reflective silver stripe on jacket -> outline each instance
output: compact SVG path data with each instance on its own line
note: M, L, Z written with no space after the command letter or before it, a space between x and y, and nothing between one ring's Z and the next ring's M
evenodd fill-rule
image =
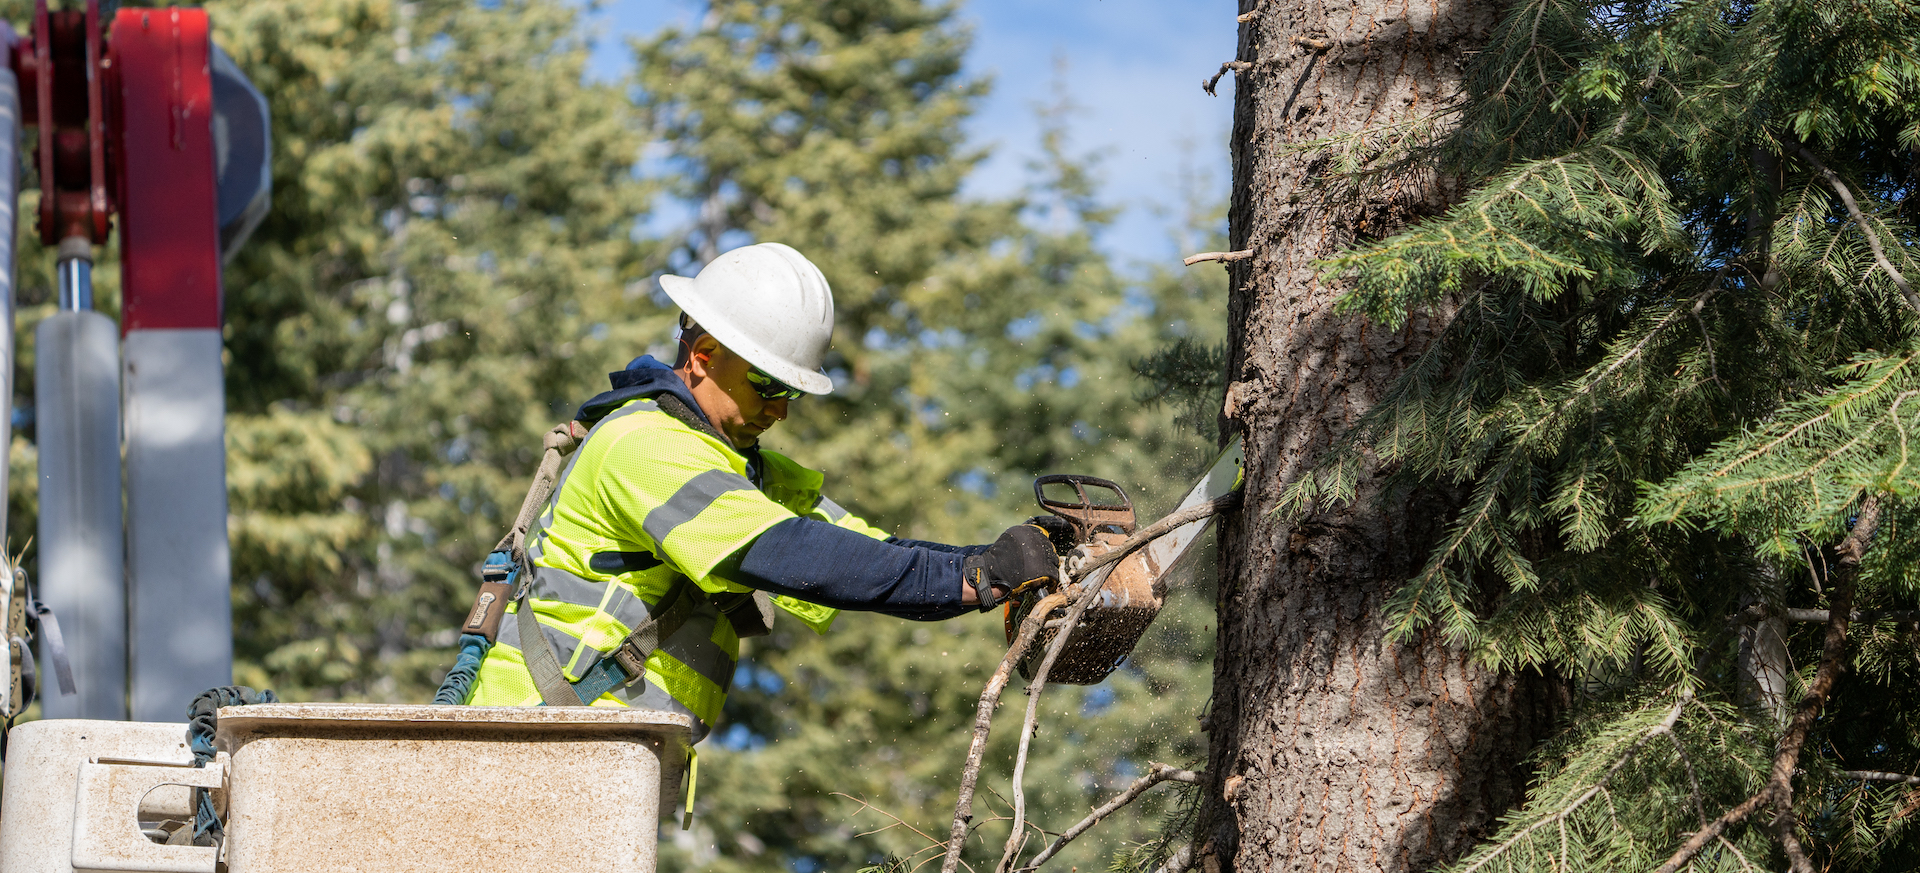
M826 516L829 521L836 523L848 516L849 512L833 501L823 495L817 499L814 508Z
M642 524L643 529L657 546L664 543L673 530L696 517L726 493L744 490L755 490L755 486L745 477L726 470L715 469L702 472L683 483L666 502L649 511Z

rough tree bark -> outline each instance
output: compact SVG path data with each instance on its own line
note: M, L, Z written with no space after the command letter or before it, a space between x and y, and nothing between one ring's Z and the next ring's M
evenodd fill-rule
M1489 0L1243 0L1236 89L1231 247L1254 255L1231 264L1229 387L1224 415L1228 426L1244 431L1248 458L1246 506L1223 529L1219 627L1208 778L1192 859L1200 871L1423 870L1461 855L1523 796L1527 752L1551 729L1560 687L1546 677L1501 675L1479 668L1432 636L1409 646L1388 644L1382 634L1382 607L1387 594L1419 568L1448 517L1449 495L1415 494L1380 503L1377 475L1366 475L1356 504L1285 525L1269 513L1279 496L1440 332L1448 312L1433 312L1394 332L1332 310L1340 289L1318 283L1312 261L1441 210L1452 197L1444 180L1428 174L1351 201L1318 202L1301 182L1322 169L1284 145L1429 114L1455 94L1463 57L1484 42L1500 10Z

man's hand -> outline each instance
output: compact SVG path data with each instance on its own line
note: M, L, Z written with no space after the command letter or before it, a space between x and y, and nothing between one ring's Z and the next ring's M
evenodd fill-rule
M962 576L983 613L1053 577L1058 571L1058 555L1046 531L1033 524L1022 524L1008 529L983 553L967 557L962 564Z

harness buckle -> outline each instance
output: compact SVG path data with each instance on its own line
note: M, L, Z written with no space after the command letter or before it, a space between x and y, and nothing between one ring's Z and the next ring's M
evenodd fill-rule
M630 634L609 654L625 672L627 677L620 687L624 687L644 677L646 660L652 652L644 650Z

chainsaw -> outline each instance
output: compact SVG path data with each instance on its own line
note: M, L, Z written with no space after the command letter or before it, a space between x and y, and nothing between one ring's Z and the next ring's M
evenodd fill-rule
M1116 563L1095 571L1078 584L1101 585L1101 591L1071 632L1048 674L1048 682L1081 685L1099 684L1126 659L1165 603L1166 581L1211 522L1210 516L1175 528ZM1125 542L1136 530L1137 520L1132 502L1118 483L1084 475L1052 474L1035 479L1035 500L1046 514L1030 521L1048 532L1056 549L1067 558L1062 567L1105 553ZM1240 485L1243 460L1240 438L1236 437L1174 511L1189 509L1235 490ZM1062 589L1068 574L1064 573L1025 592L1005 609L1005 633L1010 643L1034 606ZM1018 665L1021 675L1030 681L1065 621L1066 606L1053 607L1039 636Z

